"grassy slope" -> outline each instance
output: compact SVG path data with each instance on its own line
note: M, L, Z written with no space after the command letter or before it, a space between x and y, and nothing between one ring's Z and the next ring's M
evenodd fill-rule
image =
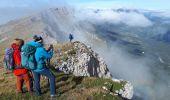
M104 79L92 77L76 77L72 75L67 75L61 72L59 72L53 71L56 77L56 80L57 92L61 94L61 96L56 99L61 100L88 100L86 99L93 100L122 100L120 97L109 94L109 92L102 89L102 85L103 87L105 82L109 83L114 84L113 91L122 88L122 84L113 82L112 81L108 79ZM4 74L4 72L2 68L2 60L4 53L4 49L9 46L14 37L0 43L0 46L2 51L0 53L0 100L48 100L50 97L50 93L49 86L47 86L47 80L43 79L42 78L41 84L43 95L40 97L35 96L34 93L31 94L27 92L23 94L18 94L16 91L16 78L12 73L8 74ZM57 49L60 48L62 49L62 52L69 51L67 50L72 50L72 45L68 43L62 43L64 44L59 44L55 45L55 52L57 52ZM57 53L53 56L52 63L53 65L56 61L56 57L58 60ZM25 40L26 39L28 35L29 38L31 34L27 34L27 36L25 36ZM20 35L16 35L16 37L23 37ZM108 85L106 87L110 88L112 86ZM24 89L26 92L26 88L24 84ZM66 55L65 55L63 56L68 56Z
M61 100L85 100L88 98L94 100L122 100L120 97L109 94L109 92L102 89L102 85L103 87L105 82L113 84L113 90L116 90L121 88L123 83L122 84L114 82L108 79L104 79L92 77L77 77L69 74L65 74L61 72L52 71L55 74L56 78L57 93L58 93L62 94L56 99ZM40 97L35 96L34 93L31 93L31 94L27 92L23 94L19 94L16 92L15 79L16 79L14 75L12 73L8 74L2 74L2 70L1 69L0 82L0 100L48 100L50 95L50 91L48 85L47 86L47 81L46 79L42 79L41 84L43 95ZM26 88L24 84L24 91L26 91ZM109 88L110 88L110 86L106 86Z

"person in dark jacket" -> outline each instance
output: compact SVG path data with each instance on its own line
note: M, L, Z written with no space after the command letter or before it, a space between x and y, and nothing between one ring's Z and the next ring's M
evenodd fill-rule
M71 43L73 39L74 39L73 34L72 35L70 32L69 37Z
M37 67L34 71L33 69L34 82L34 86L36 93L36 95L40 96L41 95L40 82L40 75L46 76L49 79L50 83L50 87L51 97L55 97L56 96L56 92L55 77L49 69L46 63L47 59L51 59L53 56L53 49L52 45L48 51L46 51L43 47L43 41L42 37L34 36L34 41L27 43L29 44L36 47L37 48L35 54L35 58L37 63Z

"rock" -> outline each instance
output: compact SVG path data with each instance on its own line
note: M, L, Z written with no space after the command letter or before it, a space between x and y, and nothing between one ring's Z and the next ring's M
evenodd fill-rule
M123 94L123 90L121 89L120 89L118 94L122 95Z
M104 60L96 53L89 47L88 48L85 44L78 42L74 42L73 45L74 50L76 50L76 54L74 55L68 55L68 60L62 64L59 68L59 70L64 72L67 73L72 73L76 76L89 76L87 77L93 76L103 78L111 78L111 75ZM68 50L68 52L70 52L73 50Z
M106 85L110 83L106 82L103 84Z
M108 91L107 87L103 86L102 89L106 90L107 91Z
M125 84L122 84L123 88L119 90L116 90L115 92L116 94L121 96L122 97L126 99L132 99L133 95L133 85L128 81L121 80L115 79L111 79L115 82L121 83L122 81L126 83Z
M115 95L111 92L108 94L113 95Z
M117 90L114 92L117 94L120 92Z
M75 42L71 45L73 45L72 49L65 51L65 55L66 54L68 59L61 64L58 69L63 72L69 74L71 73L75 75L76 76L86 76L90 77L93 76L103 78L108 78L112 79L112 81L116 82L121 84L121 82L126 83L121 85L123 88L119 90L114 91L115 92L116 93L111 95L119 95L124 98L127 99L131 99L133 96L133 87L131 83L127 81L125 81L121 79L113 79L111 74L110 73L104 60L100 57L99 58L99 54L95 53L91 48L86 46L85 44L79 42ZM109 89L105 86L104 86L101 88L107 91L112 92L113 92L113 91L109 91ZM112 84L108 82L105 82L104 85L109 85L111 86Z
M132 99L133 95L133 86L130 82L127 81L126 85L125 83L123 94L122 92L121 96L127 99Z
M112 79L112 81L120 83L121 81L122 80L116 79Z

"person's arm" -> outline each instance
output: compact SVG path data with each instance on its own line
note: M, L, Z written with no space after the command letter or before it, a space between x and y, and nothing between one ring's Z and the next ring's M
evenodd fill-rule
M44 48L41 48L40 50L41 54L44 59L51 59L53 56L53 50L51 48L51 50L47 52Z
M48 53L50 50L53 50L53 45L51 44L47 50Z

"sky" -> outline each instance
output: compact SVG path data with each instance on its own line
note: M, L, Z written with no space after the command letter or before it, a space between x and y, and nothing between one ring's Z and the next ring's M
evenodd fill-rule
M106 8L123 7L132 8L147 9L163 10L166 9L164 10L169 9L170 9L170 0L69 0L70 2L68 3L70 3L77 6L90 7Z
M5 8L9 7L14 8L16 7L21 8L25 8L34 7L36 8L53 6L60 5L70 4L74 6L83 7L95 7L99 8L122 7L142 8L145 9L170 9L170 0L0 0L0 8Z
M10 20L16 19L21 17L30 15L30 14L38 12L48 8L53 8L53 7L66 5L66 6L70 5L74 7L91 8L121 8L119 7L128 8L147 9L156 10L170 10L170 5L169 7L170 1L170 0L0 0L0 24L3 24L9 21Z

